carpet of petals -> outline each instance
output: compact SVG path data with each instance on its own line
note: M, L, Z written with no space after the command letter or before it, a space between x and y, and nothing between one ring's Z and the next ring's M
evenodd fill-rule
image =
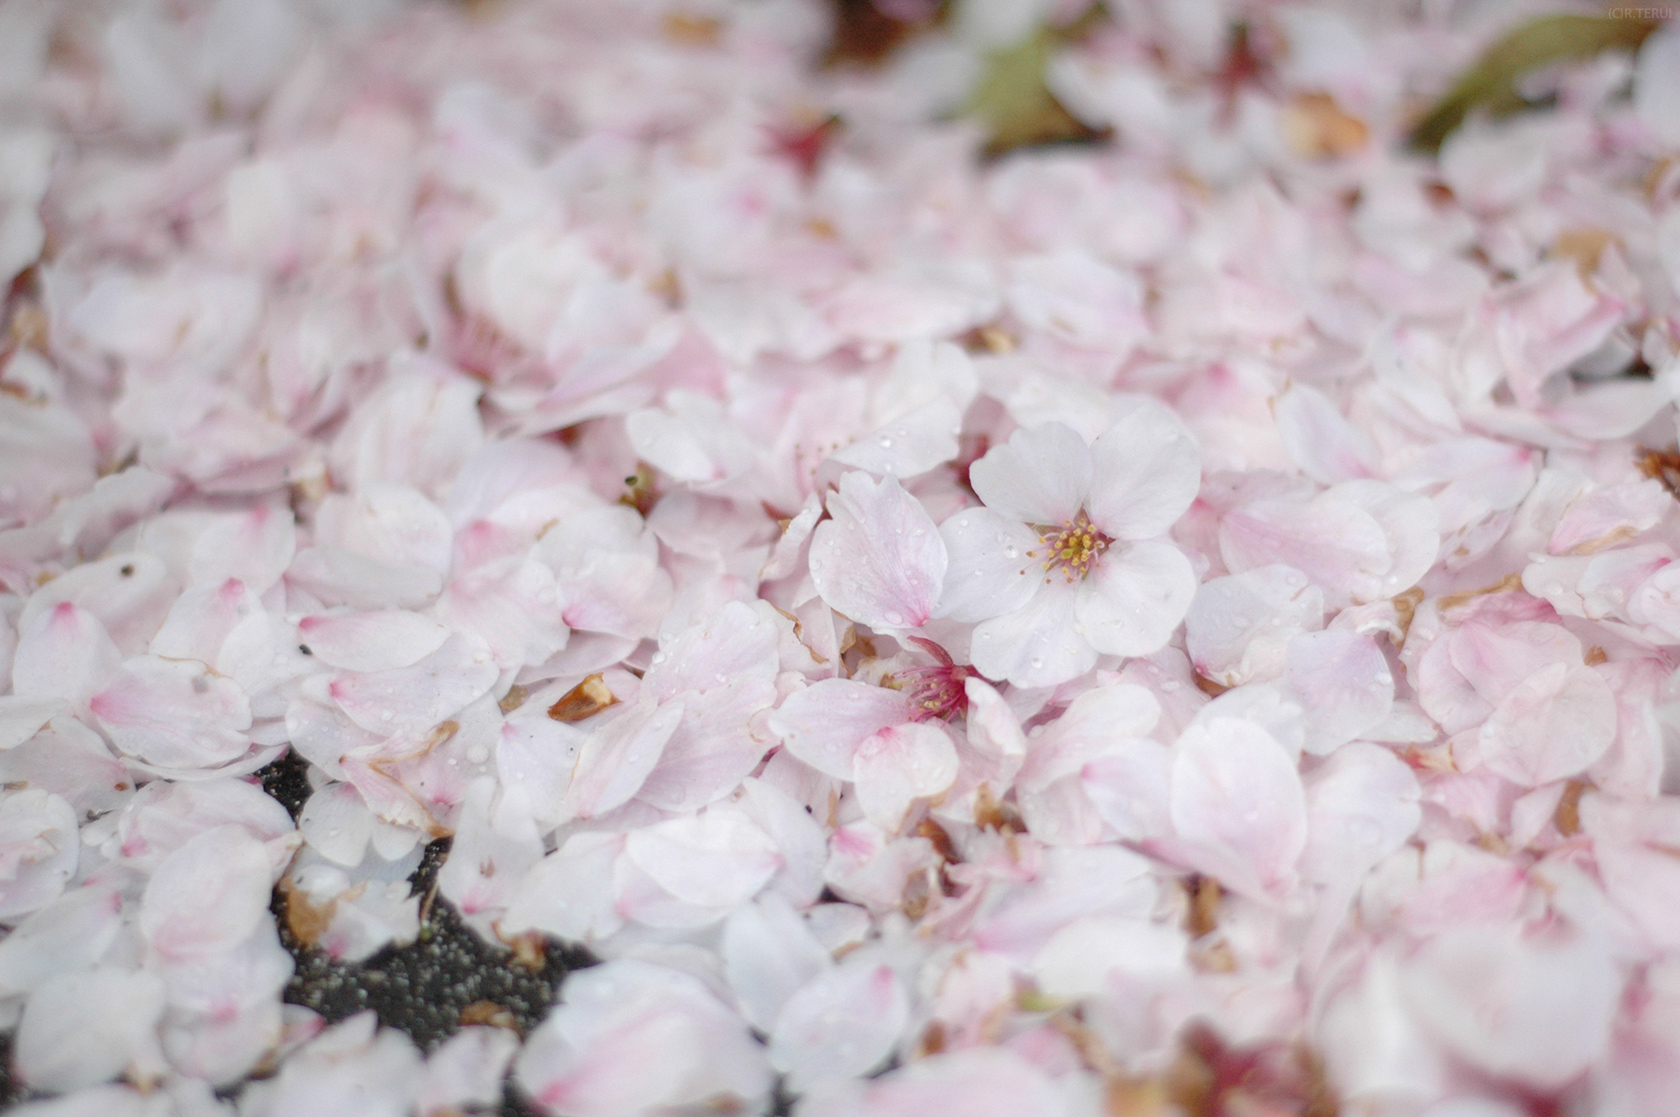
M789 1111L800 1117L1639 1117L1672 1112L1680 1085L1680 522L1680 29L1531 78L1538 111L1468 121L1433 155L1405 147L1420 111L1534 4L1125 0L1049 56L1048 88L1102 142L983 155L984 125L960 111L996 52L1087 7L1076 0L967 0L874 65L820 65L838 6L811 0L111 0L2 0L0 38L0 1023L36 1117L424 1117L501 1106L504 1080L537 1112L581 1117ZM320 951L351 962L415 938L431 901L512 950L557 937L594 953L528 1035L472 1020L430 1054L368 1012L333 1025L281 996L293 966L270 911L276 888ZM253 776L291 749L314 789L296 822ZM428 841L453 838L433 898L407 885ZM875 18L924 19L934 4L877 0Z

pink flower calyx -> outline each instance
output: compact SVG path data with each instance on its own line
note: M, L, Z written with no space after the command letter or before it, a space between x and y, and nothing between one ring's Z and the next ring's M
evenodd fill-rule
M1068 583L1085 578L1114 540L1093 525L1085 511L1081 510L1073 519L1064 522L1060 529L1034 525L1042 544L1040 548L1027 552L1028 557L1040 559L1048 583L1054 571L1060 569Z
M964 710L966 703L966 679L980 675L970 666L956 664L942 646L930 640L914 636L907 638L937 660L934 665L905 669L890 676L889 681L908 696L917 708L912 720L923 721L936 719L948 720Z

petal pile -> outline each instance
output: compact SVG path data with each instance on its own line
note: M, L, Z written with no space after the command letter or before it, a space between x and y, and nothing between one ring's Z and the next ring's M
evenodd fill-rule
M1429 152L1407 144L1420 109L1533 5L1035 0L414 0L15 0L0 4L0 1017L23 1114L435 1116L518 1103L557 1117L790 1112L799 1117L1101 1117L1639 1115L1672 1112L1680 1064L1680 29L1636 8L1549 26L1611 29L1616 48L1536 69ZM425 939L437 904L516 961L547 938L590 951L525 1035L488 1001L431 1049L367 1011L329 1019L285 998L298 948L350 965ZM1015 130L1091 143L1010 150L985 115L1012 81L1025 91ZM296 818L262 787L279 761L308 774ZM448 840L434 890L409 888L424 858Z

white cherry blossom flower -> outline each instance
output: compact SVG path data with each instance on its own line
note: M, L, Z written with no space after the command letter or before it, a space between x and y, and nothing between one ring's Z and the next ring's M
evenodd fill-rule
M1188 433L1168 409L1151 401L1133 401L1119 420L1089 446L1073 429L1056 422L1018 430L1006 445L994 448L970 467L971 484L986 506L957 513L940 527L951 559L937 615L977 623L972 644L973 665L984 675L1022 686L1051 686L1073 678L1094 666L1098 655L1142 656L1163 648L1181 622L1196 592L1196 578L1187 556L1163 536L1194 502L1200 483L1199 452Z

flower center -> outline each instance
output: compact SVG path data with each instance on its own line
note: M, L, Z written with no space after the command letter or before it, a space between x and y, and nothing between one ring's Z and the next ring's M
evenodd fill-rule
M912 720L923 721L935 719L949 720L966 708L966 679L980 676L971 666L955 664L942 646L919 637L909 637L911 641L930 653L938 662L934 665L911 668L894 673L889 684L904 692L917 707Z
M1041 547L1028 553L1029 557L1037 558L1048 576L1059 569L1068 583L1087 576L1113 541L1090 522L1085 512L1081 511L1071 520L1064 523L1060 529L1045 527L1038 527Z

